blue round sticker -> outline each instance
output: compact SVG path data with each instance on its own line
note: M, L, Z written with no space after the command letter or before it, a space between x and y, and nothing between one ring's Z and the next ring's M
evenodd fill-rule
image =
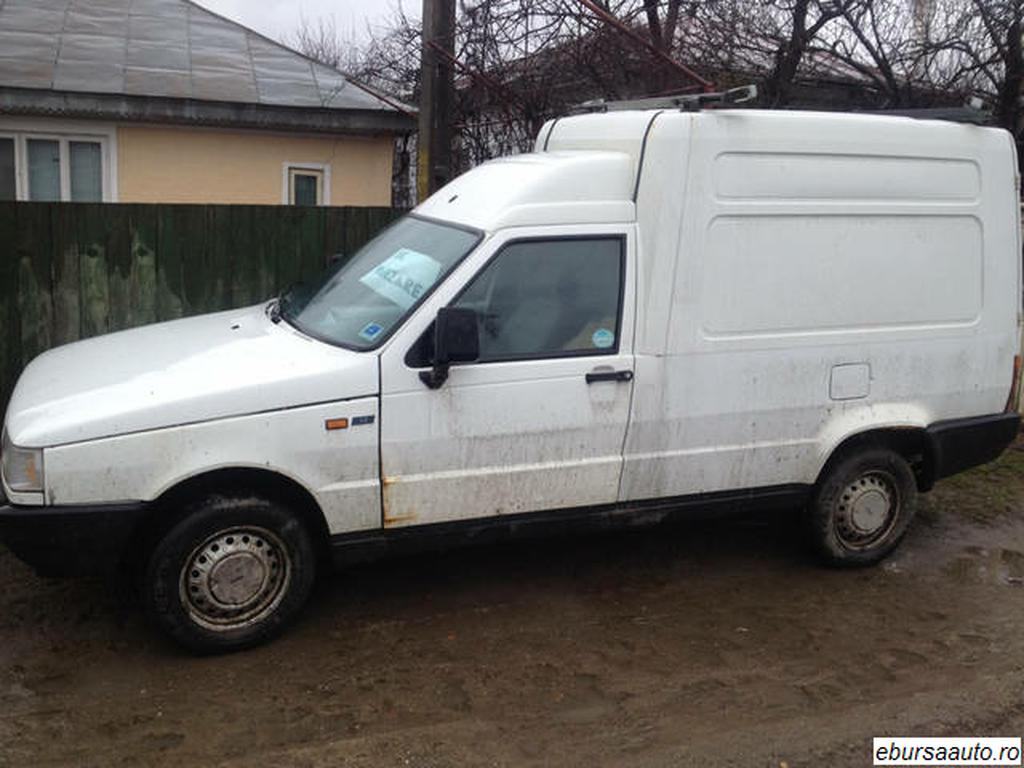
M612 346L615 338L613 332L604 328L600 328L593 333L592 338L593 345L598 348L608 348Z

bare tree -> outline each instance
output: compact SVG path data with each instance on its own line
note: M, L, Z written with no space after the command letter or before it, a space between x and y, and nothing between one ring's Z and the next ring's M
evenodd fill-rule
M656 48L667 53L672 49L681 6L680 0L669 0L663 4L655 0L643 0L643 6L652 42ZM661 5L665 5L663 13L661 9Z
M375 29L367 29L368 40L359 50L359 60L352 65L350 72L362 81L387 93L392 94L409 103L416 103L418 99L420 64L421 29L419 22L408 17L400 5L395 5L387 19Z
M321 18L313 22L303 18L297 31L284 41L308 57L339 70L379 94L407 103L415 103L418 99L419 49L420 29L406 17L400 6L396 6L381 31L367 28L368 43L360 44L354 33L340 35L334 18ZM415 162L416 136L412 134L396 137L392 169L392 205L402 208L412 207L415 184Z
M291 35L286 37L284 42L310 58L341 71L349 71L359 66L363 58L363 54L357 42L354 34L342 35L339 31L334 17L321 17L313 21L302 16L298 29Z
M843 15L846 4L843 0L774 0L768 4L771 26L760 34L778 41L773 63L764 83L764 101L767 106L776 107L789 105L792 99L792 89L802 62L814 40L829 23Z
M831 57L835 63L860 76L876 95L878 108L893 108L913 105L921 58L927 50L927 43L918 39L913 32L915 21L914 10L909 3L892 0L851 0L840 8L841 23L833 25L833 34L826 40L820 40L811 48L821 55Z
M926 105L980 95L992 103L1000 123L1019 135L1020 109L1017 101L1024 78L1021 56L1021 6L1024 0L460 0L454 49L444 52L457 72L457 96L452 120L457 134L457 166L467 167L494 156L528 149L544 121L585 100L627 98L700 89L709 79L724 87L755 81L762 83L763 106L780 107L801 103L878 108ZM370 33L364 46L331 47L338 37L330 24L304 25L298 47L311 55L338 65L369 85L415 104L418 98L420 26L395 7L388 22Z
M1024 29L1024 0L972 0L969 7L973 12L973 19L965 19L962 26L966 33L961 41L969 62L968 74L976 74L977 87L993 100L995 120L1019 139L1021 130L1021 89L1024 84L1024 52L1022 48L1022 33Z
M927 77L934 87L981 99L991 110L994 122L1012 133L1018 146L1018 156L1023 148L1021 90L1024 85L1024 52L1021 47L1024 30L1024 0L917 0L927 4L928 24Z

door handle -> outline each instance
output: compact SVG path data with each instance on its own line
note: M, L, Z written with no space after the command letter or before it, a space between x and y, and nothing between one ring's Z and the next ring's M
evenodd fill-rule
M633 378L633 372L630 370L613 371L596 371L587 373L585 379L587 384L606 381L621 382L630 382Z

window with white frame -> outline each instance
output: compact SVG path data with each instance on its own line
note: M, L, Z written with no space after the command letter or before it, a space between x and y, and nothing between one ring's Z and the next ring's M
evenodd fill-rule
M113 199L110 193L109 140L100 136L20 131L9 133L0 132L0 200L56 201L75 202L100 202Z
M328 166L319 164L285 164L284 171L284 203L289 205L306 206L319 206L326 205L330 195L330 176Z

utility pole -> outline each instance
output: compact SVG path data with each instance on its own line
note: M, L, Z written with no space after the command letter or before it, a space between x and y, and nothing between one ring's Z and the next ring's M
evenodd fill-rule
M455 0L423 0L422 14L421 85L418 140L417 185L418 201L422 201L452 178L452 114L454 107L454 72L452 64L455 38ZM438 49L447 52L447 56L441 54Z

